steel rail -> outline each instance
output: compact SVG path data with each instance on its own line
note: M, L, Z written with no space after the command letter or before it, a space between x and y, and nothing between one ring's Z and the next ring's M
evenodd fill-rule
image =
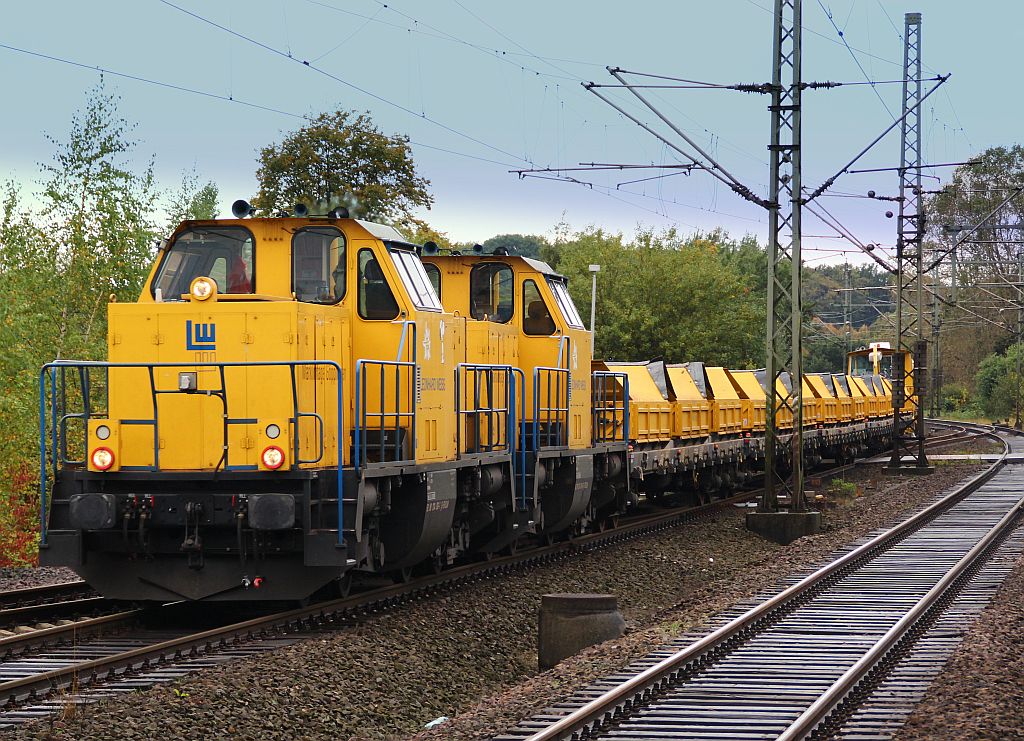
M409 583L383 587L348 597L298 608L171 639L162 642L0 683L0 707L10 707L74 684L81 686L137 668L179 658L187 651L196 652L218 646L234 645L262 634L294 630L299 631L432 594L440 589L505 573L518 567L555 560L706 516L728 504L755 496L757 492L746 492L729 498L677 511L643 516L632 522L608 531L592 534L532 550L523 554L503 556L484 563L466 565ZM54 643L65 641L70 635L81 636L84 630L92 632L141 616L144 610L140 609L0 639L0 656L24 653L43 642Z
M235 645L261 635L303 630L352 618L358 615L433 594L439 590L505 573L521 567L558 560L699 519L738 502L754 499L760 494L757 488L702 505L640 516L613 529L578 537L518 554L503 556L484 563L469 564L409 583L384 587L347 597L298 608L171 639L112 655L74 664L0 684L0 707L11 707L74 684L81 687L99 680L182 657L186 652L197 653L219 646ZM140 617L145 610L141 609L0 639L0 656L27 651L42 639L51 643L63 641L70 634L81 636L84 630L95 632L124 621ZM822 471L819 476L835 475L858 465L854 463Z
M985 556L1018 517L1024 507L1023 497L985 535L970 551L966 554L881 638L779 736L777 741L794 741L807 737L841 705L869 676L874 669L896 651L910 636L910 632L939 607L942 600L972 566Z
M1010 447L1002 440L1005 452L988 469L923 510L835 560L695 642L659 662L528 737L526 741L551 741L566 738L592 725L597 726L614 718L621 708L649 696L656 687L677 678L696 661L726 644L753 632L757 626L767 623L802 597L824 586L862 561L891 545L950 507L991 479L1004 463ZM988 433L997 440L995 433Z
M53 604L56 599L62 598L70 594L79 594L93 591L86 582L80 580L32 587L24 587L10 590L0 591L0 613L14 607L31 604L49 603Z
M305 630L315 626L347 620L363 613L433 594L440 590L536 564L550 562L696 520L736 503L757 498L759 490L753 489L694 507L678 508L631 518L610 530L577 537L517 554L503 556L484 563L461 566L411 583L380 588L352 596L286 611L167 640L110 656L70 665L43 673L0 684L0 705L17 705L22 700L74 683L83 686L97 680L180 657L184 651L198 652L216 646L233 645L262 634ZM84 629L92 630L140 615L143 609L10 637L0 641L0 653L6 648L9 654L17 646L35 645L30 642L40 638L59 643L69 632L81 636ZM820 471L819 476L834 476L861 464L856 462Z
M72 642L84 636L106 631L118 625L137 619L146 611L143 607L130 610L71 622L67 624L36 629L8 636L0 637L0 658L5 660L15 656L23 655L39 648L59 644Z
M8 608L0 610L0 628L10 629L12 626L28 624L32 622L47 622L51 620L69 619L95 611L105 605L112 605L117 604L101 596L92 596L56 602L51 602Z

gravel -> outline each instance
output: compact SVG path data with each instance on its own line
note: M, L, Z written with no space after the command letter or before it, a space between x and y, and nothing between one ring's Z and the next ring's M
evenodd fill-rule
M1024 558L1021 558L987 607L969 629L943 672L932 685L918 707L895 737L895 741L922 741L934 739L1024 739L1024 602Z
M58 739L113 736L150 741L204 737L250 739L330 738L369 740L407 738L440 715L453 718L435 729L417 734L416 739L485 739L664 643L670 637L697 627L721 610L794 572L824 561L833 551L935 498L935 494L981 469L972 465L944 465L929 477L892 478L871 466L846 475L865 495L848 504L824 508L825 531L784 547L759 539L746 530L739 510L519 574L462 588L456 593L396 609L351 628L325 633L282 649L220 667L123 698L83 707L77 717L39 722L13 731L9 738ZM536 672L536 613L541 593L578 591L616 593L628 627L624 637L590 649L544 673ZM828 486L810 481L821 492Z
M0 567L0 591L48 585L76 581L80 581L80 577L70 569L62 567Z
M968 442L956 443L948 445L937 446L929 451L939 455L960 454L999 454L1003 452L1003 445L989 438L978 438Z

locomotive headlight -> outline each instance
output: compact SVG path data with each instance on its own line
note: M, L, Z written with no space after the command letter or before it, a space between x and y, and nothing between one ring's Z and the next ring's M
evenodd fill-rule
M197 277L192 282L190 286L190 293L193 298L198 301L204 301L208 299L215 293L216 289L214 282L210 278L204 277Z
M263 465L270 470L275 470L281 467L284 462L284 454L281 448L274 446L268 446L262 453L261 457Z
M108 440L111 434L111 431L109 427L105 425L101 425L95 428L95 433L96 437L100 440Z
M266 428L265 432L268 438L272 439L276 439L280 436L281 432L280 427L276 424L269 424Z
M105 471L111 468L114 462L114 453L108 448L104 447L100 447L93 450L91 457L91 461L94 468L100 471Z

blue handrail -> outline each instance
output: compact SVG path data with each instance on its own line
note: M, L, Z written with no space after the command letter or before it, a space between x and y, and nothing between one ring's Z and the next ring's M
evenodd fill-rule
M506 419L504 451L509 454L513 464L514 476L518 483L520 508L525 509L527 505L526 494L526 455L527 449L525 433L520 422L525 419L525 375L522 369L506 364L487 364L459 363L456 369L456 387L455 391L457 435L457 455L463 454L461 438L462 417L471 414L505 414ZM463 372L475 374L481 372L500 372L506 375L506 406L502 408L487 407L481 409L477 403L475 409L462 409L462 390L461 381ZM479 452L479 445L474 452Z
M355 391L354 455L353 465L358 469L364 468L368 461L368 447L366 443L367 422L369 417L377 417L380 421L380 434L379 449L383 463L385 455L385 420L390 417L395 417L395 430L394 457L385 462L392 463L414 462L416 453L417 405L415 384L418 367L414 361L388 361L369 359L361 359L356 362ZM365 388L367 379L365 369L371 366L380 367L381 407L379 412L368 412L368 401ZM387 368L395 368L395 389L396 395L394 412L385 412L385 372ZM403 418L410 418L411 442L408 458L401 458L401 442L399 438L400 423ZM411 411L402 411L401 402L402 368L408 368L407 378L409 399Z
M605 443L628 442L629 405L628 384L628 374L623 372L595 371L592 374L592 439L594 443ZM605 432L600 422L601 413L611 413L612 430L610 435ZM615 391L618 384L622 389L621 404L617 403ZM621 436L615 433L620 427L622 431Z
M154 429L154 470L159 470L159 419L157 401L157 394L182 392L157 389L155 385L154 368L219 368L222 389L208 391L209 395L220 394L225 407L225 424L233 421L226 417L226 393L224 385L224 369L230 367L289 367L293 389L294 456L292 465L316 462L322 458L325 450L323 437L324 433L323 419L319 415L299 412L294 370L300 366L327 366L335 368L337 380L337 410L338 414L337 461L338 474L337 489L338 543L344 545L343 506L343 453L342 442L344 438L343 371L338 362L327 360L274 361L126 363L98 361L73 361L59 360L42 366L39 379L40 407L40 522L41 544L47 544L46 463L47 459L46 430L46 389L48 377L51 384L52 443L54 476L58 474L59 423L57 413L57 370L79 369L86 389L89 384L89 369L102 368L109 374L109 368L146 368L150 377L154 417L150 420L128 420L135 423L152 425ZM298 429L301 416L316 416L320 423L320 456L315 460L301 462L298 458ZM88 406L81 417L87 428L91 410Z
M512 367L513 375L519 377L519 387L521 391L519 398L519 415L518 420L514 421L519 430L519 444L517 448L519 463L516 473L520 483L521 497L521 508L526 510L527 504L526 481L526 453L527 447L526 443L525 430L522 426L522 422L525 418L525 373L521 368ZM515 384L512 385L513 395L515 392ZM515 401L513 397L512 406L515 407Z
M533 450L540 450L540 430L541 412L544 412L548 426L545 433L545 447L550 447L552 436L551 430L552 414L557 427L560 418L564 415L565 421L560 432L557 436L557 444L564 445L568 442L568 424L570 372L567 368L536 366L534 370ZM547 406L541 407L541 376L547 377ZM554 407L551 398L551 377L556 378ZM565 387L565 407L561 406L563 375Z
M410 345L412 352L412 362L416 362L418 349L417 344L417 325L415 321L411 320L405 320L401 322L402 328L396 359L396 361L402 361L404 352L406 345L406 338L409 333L410 327L412 337Z

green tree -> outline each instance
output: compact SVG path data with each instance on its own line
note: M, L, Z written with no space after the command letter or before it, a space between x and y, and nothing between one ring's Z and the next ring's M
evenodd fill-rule
M975 380L977 400L983 412L993 418L1005 418L1013 415L1022 379L1017 376L1017 355L1024 350L1021 345L1013 345L1007 349L1005 354L994 353L985 357L979 364Z
M135 300L151 260L155 231L151 218L155 197L151 162L138 173L130 164L135 144L128 138L132 127L117 115L117 98L107 93L101 84L89 92L85 106L73 116L67 138L47 137L54 147L53 161L42 165L41 206L32 210L12 184L3 189L0 225L0 348L0 375L6 383L0 398L0 448L9 453L0 463L0 565L25 564L35 561L38 476L38 382L40 366L56 358L103 359L106 348L106 309L108 300Z
M492 237L481 244L488 253L497 248L505 248L512 254L535 259L542 259L543 251L549 246L546 240L540 236L516 234L505 234Z
M804 373L825 372L837 372L844 368L846 363L846 346L845 337L838 337L831 335L818 334L804 337L803 346L805 355L803 369Z
M9 383L0 399L0 444L6 449L31 450L36 434L38 368L56 358L103 359L106 349L106 307L109 300L136 300L152 259L155 228L152 219L155 197L151 162L139 173L129 164L135 145L128 137L132 127L117 114L117 98L107 93L101 85L90 91L84 108L74 114L66 140L48 137L55 149L52 162L43 164L42 207L32 213L11 185L6 189L0 226L0 347L0 370Z
M716 245L724 265L741 275L753 293L766 298L767 292L767 254L754 235L746 235L738 240L731 239L725 230L716 230L704 237L710 242Z
M422 245L428 241L432 241L442 249L452 249L455 245L446 232L439 231L421 219L410 219L404 226L406 235L411 243L415 244Z
M1011 193L1011 187L1024 185L1024 146L1014 145L1010 147L993 147L972 158L973 164L959 166L954 170L952 180L928 200L929 237L938 244L949 248L960 234L958 230L984 223L960 245L961 256L972 257L985 262L976 268L963 266L962 278L969 279L975 270L991 271L993 261L998 269L1015 271L1019 245L1013 244L1020 239L1019 225L1024 224L1024 199L1017 198L1004 205L992 218L983 222ZM970 285L968 279L961 284Z
M56 149L51 163L44 164L43 207L40 215L48 240L55 245L54 253L62 287L55 307L58 335L51 348L57 357L94 356L105 349L105 303L111 295L116 300L134 300L140 292L153 251L155 228L152 217L156 199L152 160L141 173L132 170L129 161L137 144L128 137L134 127L117 114L118 98L105 92L102 84L90 92L85 108L73 115L68 141L47 137Z
M320 114L307 125L286 135L281 142L260 149L258 174L259 190L252 204L265 215L281 210L290 211L296 203L304 203L315 213L323 213L338 205L347 205L353 216L407 223L412 219L412 211L418 207L429 208L433 201L428 191L429 181L418 175L413 162L408 137L382 134L367 114L339 111Z
M927 205L929 246L947 254L956 243L958 260L955 278L951 271L951 259L942 262L940 279L948 285L955 279L958 285L960 304L970 309L973 326L951 331L943 336L944 372L949 382L969 383L983 358L1007 345L1007 330L1016 333L1015 311L1000 314L1000 309L1010 307L1020 300L1020 291L1007 277L1018 274L1021 236L1024 232L1024 198L1018 196L999 208L1016 187L1024 186L1024 146L1015 145L989 148L971 159L975 164L958 166L953 172L951 181L929 199ZM964 317L954 308L947 313Z
M682 238L673 228L659 233L642 229L627 243L621 234L609 234L593 226L573 235L557 229L558 270L569 277L571 292L586 321L589 317L591 281L587 265L594 263L602 265L598 280L596 336L596 356L625 360L643 360L661 357L673 361L697 360L739 368L763 364L764 302L754 294L745 277L728 265L718 245L704 237Z
M187 220L206 220L218 218L218 204L219 190L215 183L208 181L200 187L198 173L193 169L184 173L178 190L170 194L167 210L168 216L167 231L171 231L181 222Z

